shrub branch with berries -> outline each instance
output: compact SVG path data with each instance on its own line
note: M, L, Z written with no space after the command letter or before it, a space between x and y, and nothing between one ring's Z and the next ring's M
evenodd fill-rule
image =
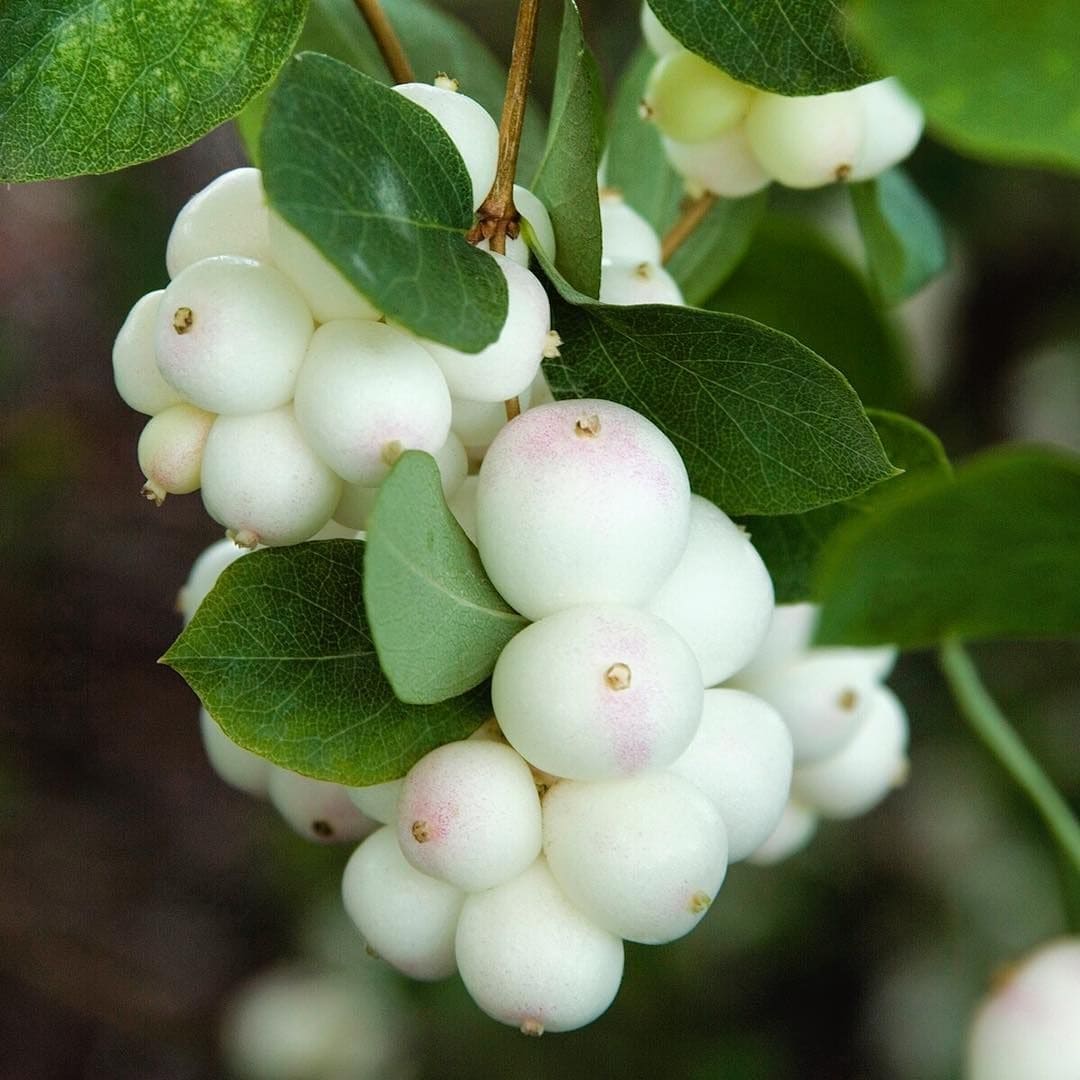
M51 105L25 90L39 60L57 97L85 95L73 64L99 55L76 21L18 0L1 13L0 178L23 181L107 169L167 153L235 114L255 164L221 175L180 210L164 253L170 282L136 302L116 339L112 365L119 394L148 419L137 447L148 501L196 492L228 536L199 557L179 598L187 627L164 657L198 692L206 754L225 782L271 802L296 830L316 841L361 841L344 871L344 905L372 951L417 980L460 977L483 1010L529 1034L580 1028L609 1008L623 976L623 940L660 945L690 932L716 900L731 862L774 863L809 842L819 819L858 817L907 777L907 712L885 683L901 648L936 647L962 711L1036 804L1075 873L1080 871L1080 829L1072 812L983 691L960 641L1080 631L1080 463L1063 453L1027 447L1000 449L953 470L934 434L906 416L886 359L827 355L729 305L724 286L758 243L806 254L805 235L764 220L768 188L837 186L849 195L869 273L854 286L860 319L874 321L942 270L946 250L933 209L899 168L929 126L956 146L1009 161L1080 164L1065 134L1023 132L990 110L965 128L938 70L896 44L904 6L891 2L844 24L830 3L806 3L779 20L775 5L743 0L747 23L734 29L707 0L659 0L641 10L644 46L618 83L606 132L601 82L573 0L565 0L550 121L529 89L539 3L522 0L509 74L458 21L414 1L351 4L253 3L250 24L200 8L180 45L203 81L157 94L124 78L142 28L108 3L116 64L79 102L95 140L62 125L40 142L25 137ZM67 35L68 48L39 57L49 35ZM839 274L837 257L813 248L826 274ZM134 130L157 109L154 136Z

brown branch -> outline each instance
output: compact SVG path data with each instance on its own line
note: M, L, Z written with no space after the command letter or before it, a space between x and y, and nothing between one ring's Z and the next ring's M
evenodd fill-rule
M415 81L413 71L398 37L378 0L353 0L368 27L395 83L407 83Z
M687 204L680 217L663 237L661 251L662 262L666 264L678 249L689 237L717 202L718 197L711 193L706 193Z

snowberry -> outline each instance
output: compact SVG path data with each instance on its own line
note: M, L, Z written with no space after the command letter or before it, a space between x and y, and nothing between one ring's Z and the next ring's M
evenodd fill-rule
M400 778L382 783L361 787L348 788L349 796L357 807L368 817L383 824L395 824L397 819L397 806L404 780Z
M676 448L654 424L627 407L601 400L567 400L530 409L505 426L490 446L480 471L477 498L478 547L489 578L511 606L532 620L577 604L596 602L639 604L648 601L674 569L686 548L689 525L689 481Z
M546 351L550 350L550 306L544 288L531 272L504 256L490 254L507 280L508 306L506 320L497 340L478 353L466 353L432 341L422 342L440 367L452 395L475 401L505 401L518 395L532 383Z
M727 869L726 825L712 802L687 780L668 772L654 772L619 780L592 782L561 781L546 794L544 802L544 851L552 873L571 901L601 926L626 939L649 944L660 944L685 935L697 924L719 890Z
M269 234L274 260L305 300L317 321L321 323L339 319L378 319L380 313L306 237L271 210L269 217Z
M516 184L513 187L513 197L515 208L521 218L529 224L540 248L550 261L554 262L556 251L556 241L549 213L541 200L527 189ZM522 232L516 237L507 237L505 245L505 255L513 261L526 268L529 263L529 247ZM479 250L490 251L490 242L485 239L475 245Z
M1062 938L1043 945L1014 968L1007 971L977 1012L969 1038L965 1077L970 1080L1074 1080L1080 1073L1080 938Z
M611 189L605 189L600 196L600 213L602 229L602 260L610 262L646 263L659 264L661 260L661 242L656 232L646 219L625 202L621 194Z
M859 98L850 91L824 95L791 97L765 92L755 94L745 125L749 144L765 172L785 185L795 188L810 188L850 178L862 151L865 125L863 109Z
M470 892L494 887L524 871L539 855L541 844L541 810L530 768L514 750L503 744L483 739L446 743L419 760L406 775L398 804L397 835L404 855L416 869Z
M448 501L449 508L463 530L475 546L477 542L476 501L479 480L476 476L467 477L460 488Z
M705 686L714 686L744 667L754 654L768 630L773 610L773 587L767 569L747 535L720 510L700 496L691 495L689 542L679 565L650 602L647 608L674 627L689 645L700 663Z
M202 496L209 515L226 527L241 546L295 544L311 537L328 522L340 498L343 482L314 454L304 439L290 407L244 416L219 416L212 427L203 453Z
M683 50L683 46L659 21L647 3L643 3L640 16L641 29L646 43L649 48L655 55L660 56Z
M185 583L179 591L177 598L177 608L186 623L191 620L199 606L213 587L224 569L241 556L247 553L247 549L237 546L232 540L225 538L214 543L204 550L195 560Z
M860 86L851 92L859 99L864 113L865 135L863 146L851 173L850 179L856 181L873 178L906 158L917 145L925 123L922 111L917 103L906 94L895 78L888 78Z
M791 798L785 807L776 826L770 835L758 849L750 856L749 861L755 865L766 866L774 865L805 848L812 838L818 826L818 816L814 811Z
M136 411L152 416L182 401L182 396L163 379L157 365L155 348L156 326L160 302L165 290L157 290L140 298L132 308L117 335L112 352L114 380L118 392L127 405Z
M255 797L265 797L268 793L272 765L267 760L242 747L232 740L203 707L199 716L202 741L209 763L217 775L228 785Z
M449 435L451 416L450 395L437 365L415 339L400 330L371 320L334 320L315 331L296 382L294 405L296 419L309 445L336 473L349 483L373 486L381 482L405 449L417 449L434 452L441 448Z
M429 981L447 978L455 972L455 933L465 894L447 883L425 875L411 866L402 853L393 826L384 826L365 840L350 857L343 875L342 890L345 909L370 948L394 967L415 979Z
M469 460L480 463L489 445L507 421L504 401L482 402L452 396L452 430L460 439L465 448ZM517 395L522 412L531 406L535 381Z
M729 862L741 860L760 848L777 826L788 798L791 782L793 755L791 739L783 720L775 710L750 694L730 689L706 690L701 724L688 748L668 769L689 781L711 799L726 824Z
M668 137L689 144L701 143L719 137L740 123L750 107L752 90L705 60L685 50L665 54L652 69L645 88L642 112Z
M671 764L689 744L700 722L703 698L700 670L689 648L665 622L639 609L609 605L585 605L558 612L530 625L513 637L497 659L492 682L492 705L506 739L532 766L558 776L585 780L615 777Z
M216 256L196 262L181 272L166 289L160 303L156 331L157 365L164 379L192 403L211 412L233 414L258 412L278 407L290 401L299 369L313 329L312 315L301 296L278 270L264 263L233 256Z
M756 158L746 135L745 125L740 125L715 139L699 143L687 144L664 137L662 141L666 157L674 170L686 180L688 188L708 192L727 198L741 198L755 193L768 185L772 179Z
M662 266L653 263L607 262L602 264L599 298L603 303L615 305L654 304L685 305L682 293L674 279Z
M215 415L192 405L181 403L169 407L151 418L143 429L138 442L137 453L139 465L146 479L142 490L145 497L161 506L167 494L187 494L199 489L203 450Z
M456 938L456 951L461 977L470 995L487 1014L530 1035L572 1030L590 1023L606 1010L617 993L623 970L623 942L595 924L567 901L543 859L539 859L524 873L493 889L468 896L461 911Z
M479 103L449 87L420 83L397 84L393 89L431 114L444 129L462 157L472 185L472 209L478 209L490 190L495 178L498 154L498 129L493 119Z
M320 843L336 843L360 840L374 829L372 822L362 814L349 797L347 789L340 785L306 776L275 766L271 766L268 789L270 801L289 825L301 836Z
M852 737L838 752L822 760L799 766L795 771L792 789L799 801L826 817L846 819L863 814L880 802L890 790L905 780L908 766L905 752L908 739L908 721L903 707L888 687L878 687L873 690L864 716Z
M259 169L246 167L223 173L188 201L177 216L167 242L166 261L169 277L174 278L187 267L205 258L220 255L242 256L266 262L271 260L267 206Z

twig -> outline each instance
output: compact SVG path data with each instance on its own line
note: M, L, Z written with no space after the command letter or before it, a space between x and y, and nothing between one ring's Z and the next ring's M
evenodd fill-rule
M378 0L355 0L356 6L366 23L395 83L406 83L415 81L413 71L398 37Z
M666 264L678 249L689 237L717 202L718 196L707 192L690 202L685 208L679 218L663 237L661 249L661 261Z

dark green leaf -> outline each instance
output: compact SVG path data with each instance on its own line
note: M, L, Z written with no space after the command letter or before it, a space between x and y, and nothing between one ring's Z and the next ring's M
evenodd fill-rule
M854 391L837 371L795 339L739 316L657 305L626 307L587 305L576 307L555 298L552 319L563 339L560 359L544 362L545 373L557 398L606 398L634 408L656 423L673 441L686 463L693 489L732 514L796 513L853 496L894 473Z
M493 259L468 244L464 238L473 221L471 185L462 159L444 129L430 114L381 83L327 57L305 52L287 64L271 97L262 143L264 183L270 202L283 217L311 239L353 285L391 319L422 335L466 352L477 352L498 338L507 313L506 281Z
M442 743L467 737L491 713L487 687L439 705L419 706L400 703L380 669L365 617L362 595L365 544L361 541L335 540L259 550L231 564L162 661L181 673L231 739L280 765L311 776L350 785L369 785L402 776L416 760Z
M1080 168L1080 38L1076 0L1039 0L1035 3L988 3L984 0L855 0L852 11L856 31L882 69L896 75L923 106L934 134L963 152L995 161Z
M106 172L168 154L190 143L235 114L272 79L293 48L304 19L308 0L138 0L50 0L10 0L0 5L0 181L27 181Z
M769 570L778 603L793 603L813 599L813 575L820 552L837 528L853 518L871 514L906 490L911 483L925 476L949 476L951 469L940 442L934 434L917 422L894 413L870 409L867 414L873 422L889 460L905 472L850 500L800 514L746 518L742 520Z
M400 700L421 704L435 703L463 694L488 678L504 645L528 623L504 602L487 577L477 551L445 504L437 463L427 454L412 450L402 456L380 488L368 529L364 592L365 606L383 670Z
M824 604L817 632L819 643L865 645L894 642L902 647L930 647L948 636L970 639L1048 637L1080 634L1080 458L1032 447L1011 447L986 453L958 471L954 481L931 477L915 483L873 515L850 523L837 533L821 555L816 590Z
M556 266L572 285L590 297L598 296L600 275L601 243L597 174L603 142L603 106L599 72L583 36L578 10L574 0L565 0L555 85L546 149L531 188L548 208L556 239Z
M870 181L850 185L850 193L865 246L869 269L883 300L889 304L899 303L916 292L944 269L947 261L946 246L941 224L935 211L901 170L893 169Z
M479 37L457 18L422 0L382 0L382 5L398 35L419 81L430 82L441 72L457 78L461 91L481 103L498 122L505 90L506 70ZM310 50L330 55L385 83L392 81L376 45L353 0L314 0L298 44L298 50ZM531 102L526 114L519 154L518 176L529 178L537 167L544 148L546 122L541 111ZM238 121L248 151L255 161L261 124L257 102L252 103Z
M743 315L794 336L841 371L866 405L892 409L905 407L910 397L908 374L898 338L884 318L861 275L815 230L797 218L769 217L755 235L750 251L721 290L706 301L707 308Z
M650 0L650 5L662 24L685 46L741 81L784 95L818 94L852 88L873 78L871 67L845 33L844 10L835 0Z

